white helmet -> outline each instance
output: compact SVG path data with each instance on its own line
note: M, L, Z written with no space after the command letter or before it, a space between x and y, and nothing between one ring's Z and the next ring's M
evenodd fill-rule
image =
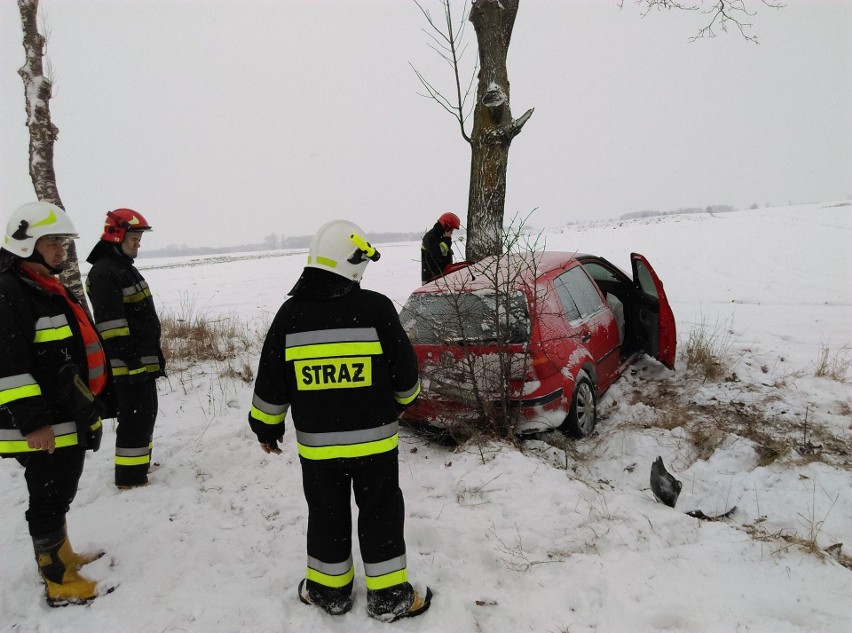
M3 249L23 259L29 259L35 252L35 244L40 237L48 235L62 236L74 239L79 237L75 228L69 217L60 206L40 201L25 204L12 213L8 222L3 245Z
M316 268L332 272L352 281L359 282L369 261L377 261L381 254L364 239L362 230L355 224L346 220L333 220L323 225L314 235L311 242L308 259L307 267Z

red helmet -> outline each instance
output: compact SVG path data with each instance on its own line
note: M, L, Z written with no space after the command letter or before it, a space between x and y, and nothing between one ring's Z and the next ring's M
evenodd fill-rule
M127 231L145 231L152 230L152 228L142 214L131 209L123 208L112 211L108 211L101 240L117 243L121 243Z
M453 229L454 230L459 230L461 225L459 217L455 214L451 212L444 212L440 217L437 222L442 225L445 230Z

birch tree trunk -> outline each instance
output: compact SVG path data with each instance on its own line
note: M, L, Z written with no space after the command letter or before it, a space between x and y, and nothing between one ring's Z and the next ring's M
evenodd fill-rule
M54 167L54 144L57 139L59 130L52 124L49 107L49 101L52 95L52 83L43 73L43 62L45 39L39 32L37 24L38 0L18 0L23 29L23 44L27 62L17 71L23 80L26 104L27 124L29 131L29 171L37 199L55 204L64 209L57 188ZM68 249L66 266L60 277L63 283L76 297L88 312L74 240L72 240Z
M503 242L502 236L509 148L512 141L532 114L532 108L516 121L511 117L510 92L506 61L513 27L520 0L473 0L469 19L477 33L480 68L471 139L471 165L468 208L466 260L477 261L487 256L501 254Z

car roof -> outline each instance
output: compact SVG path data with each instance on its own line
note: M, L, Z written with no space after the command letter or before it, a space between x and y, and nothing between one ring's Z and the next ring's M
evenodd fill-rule
M497 284L503 287L511 278L514 286L521 287L551 271L566 269L582 258L587 258L591 256L579 252L547 251L533 251L515 252L498 256L492 256L450 273L418 289L418 293L430 293L454 290L472 291L492 288Z

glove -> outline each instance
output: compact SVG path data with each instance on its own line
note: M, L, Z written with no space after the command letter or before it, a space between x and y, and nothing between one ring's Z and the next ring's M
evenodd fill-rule
M270 453L279 454L282 452L278 445L278 441L283 441L283 436L266 442L261 442L261 446L265 453Z

